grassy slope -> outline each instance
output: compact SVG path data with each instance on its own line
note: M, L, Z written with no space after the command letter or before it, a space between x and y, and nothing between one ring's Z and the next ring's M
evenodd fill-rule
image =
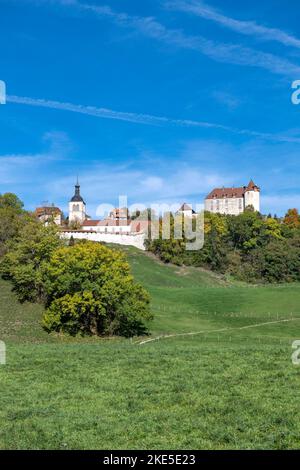
M134 249L126 249L135 276L150 290L155 320L151 328L154 335L199 331L208 331L193 337L179 337L162 340L140 346L125 340L77 340L48 335L40 329L39 320L42 310L40 306L18 304L7 283L0 282L0 338L7 342L7 366L0 366L0 401L0 448L231 448L295 448L299 446L300 422L297 402L300 384L299 369L291 364L291 342L300 337L300 321L267 325L251 329L211 332L222 328L235 328L283 319L300 318L300 285L265 287L245 287L226 283L215 276L196 269L164 266Z

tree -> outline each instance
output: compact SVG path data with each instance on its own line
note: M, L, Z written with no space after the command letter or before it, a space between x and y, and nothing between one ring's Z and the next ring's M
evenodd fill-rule
M69 223L69 229L72 230L80 230L81 228L81 224L79 220L75 220Z
M248 210L243 213L237 216L230 216L229 231L230 237L234 248L240 249L243 251L247 251L255 248L261 243L260 237L263 226L263 222L262 218L259 213L255 212L251 210Z
M57 227L53 225L45 226L35 219L28 216L24 225L20 230L16 237L7 242L7 252L1 262L1 272L4 278L11 280L20 301L39 301L43 300L44 294L41 272L42 265L50 259L52 252L62 244L57 232Z
M295 208L293 209L289 209L286 214L284 218L283 223L287 226L292 229L297 228L300 226L300 217L297 209Z
M110 249L98 243L83 241L71 247L62 247L55 251L48 262L43 266L43 280L46 293L46 302L47 310L43 319L44 328L48 331L60 331L72 334L117 335L130 336L145 333L147 329L144 322L152 318L149 306L150 297L144 288L135 282L130 272L129 265L121 252Z
M0 257L4 255L7 251L6 243L16 237L20 230L27 222L30 217L28 213L23 210L23 204L15 194L9 193L5 193L4 195L0 195Z
M2 195L0 195L0 209L6 208L10 208L14 209L18 212L21 213L23 209L24 204L23 203L14 193L6 193Z

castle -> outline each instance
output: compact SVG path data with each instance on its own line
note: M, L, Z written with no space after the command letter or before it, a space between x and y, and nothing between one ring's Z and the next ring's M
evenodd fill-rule
M251 180L247 186L233 188L214 188L205 199L205 210L209 212L232 215L238 215L244 212L246 208L252 206L254 210L260 212L260 188Z
M69 227L63 223L63 215L61 210L53 205L51 206L37 208L35 212L38 219L47 226L51 221L60 226L61 237L67 239L73 238L80 239L86 239L99 242L114 243L124 245L131 245L145 251L145 241L149 235L150 221L137 218L131 217L127 208L117 208L112 210L107 217L102 220L93 220L86 214L86 204L80 193L80 186L77 178L75 186L75 192L69 202L69 217L68 223ZM238 215L244 212L247 207L253 207L255 211L260 211L260 188L251 180L247 186L235 188L214 188L205 199L205 210L209 212L232 215ZM185 218L196 218L197 214L189 205L185 203L177 210L176 214Z

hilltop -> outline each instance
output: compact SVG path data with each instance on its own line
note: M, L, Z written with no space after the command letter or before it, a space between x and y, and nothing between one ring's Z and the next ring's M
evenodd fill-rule
M295 391L300 386L299 371L291 362L291 342L299 337L300 325L300 284L260 287L249 287L227 282L201 270L166 266L143 253L131 248L126 250L135 278L150 290L155 319L151 327L152 339L162 335L198 332L196 336L178 336L142 345L137 344L138 340L83 338L70 338L59 335L48 335L39 327L43 307L33 304L19 304L6 281L0 281L0 318L2 337L7 343L7 365L0 368L1 394L0 420L6 425L0 430L0 448L36 449L49 448L63 449L116 448L190 449L195 448L298 448L299 414L295 405Z

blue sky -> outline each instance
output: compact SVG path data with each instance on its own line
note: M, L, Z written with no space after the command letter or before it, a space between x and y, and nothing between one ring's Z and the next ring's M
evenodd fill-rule
M99 203L117 204L118 194L128 194L129 203L174 202L202 202L204 196L215 186L242 186L252 178L262 189L262 212L282 214L290 207L300 207L300 107L291 104L291 82L300 79L300 15L297 1L269 0L206 0L130 0L0 0L0 80L7 82L7 105L0 105L0 192L14 191L23 199L29 210L45 201L59 205L65 211L78 173L89 214L94 215Z

